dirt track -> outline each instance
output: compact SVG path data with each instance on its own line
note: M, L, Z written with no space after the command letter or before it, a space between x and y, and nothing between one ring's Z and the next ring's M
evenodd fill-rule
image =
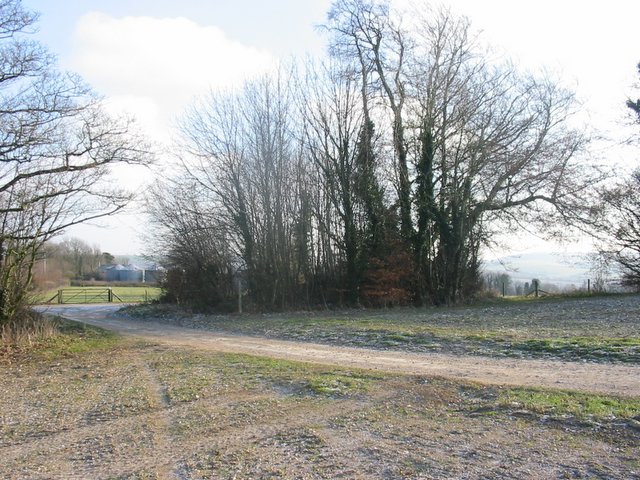
M242 336L235 336L176 327L158 323L116 319L108 315L119 307L111 305L50 307L48 312L102 327L162 344L187 346L215 351L239 353L320 364L336 365L410 374L438 376L451 379L459 379L487 384L548 387L596 393L630 396L640 396L640 366L628 365L497 358L440 354L420 354L352 348Z

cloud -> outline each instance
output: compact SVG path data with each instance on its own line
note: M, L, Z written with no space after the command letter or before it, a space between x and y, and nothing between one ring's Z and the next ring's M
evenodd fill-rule
M100 93L113 99L114 104L139 117L140 124L148 129L152 135L166 138L171 120L180 114L193 98L211 89L222 88L240 84L244 79L268 70L276 61L269 52L233 41L217 26L203 26L185 18L157 18L145 16L116 18L99 12L92 12L80 17L73 36L73 52L71 56L71 67L78 72Z
M134 115L138 124L156 145L157 152L171 139L173 122L193 100L194 96L204 94L210 89L225 88L240 84L247 78L268 71L277 62L269 52L233 41L217 26L204 26L185 18L157 18L146 16L113 17L100 12L92 12L81 17L77 22L72 38L72 50L65 62L65 67L77 72L100 94L106 97L106 107L111 114L124 113ZM143 221L135 211L130 215L117 215L98 222L107 228L102 228L86 225L70 228L68 235L99 239L102 247L117 254L144 250L138 237ZM147 170L126 168L113 171L121 186L142 192L150 174Z

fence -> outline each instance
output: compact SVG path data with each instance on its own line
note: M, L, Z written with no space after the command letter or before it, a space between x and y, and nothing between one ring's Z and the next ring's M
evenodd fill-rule
M116 302L125 303L131 303L146 302L151 298L147 289L143 292L132 294L127 294L123 293L117 294L110 288L66 288L58 290L56 294L45 302L49 304L53 303L62 304L79 304L102 303L112 303Z

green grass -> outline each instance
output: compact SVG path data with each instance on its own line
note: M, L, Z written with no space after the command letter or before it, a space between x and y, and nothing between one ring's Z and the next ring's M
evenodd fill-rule
M157 300L161 294L161 288L157 287L148 287L113 287L112 289L114 294L121 298L124 302L139 302Z
M574 392L536 389L513 388L502 392L497 401L500 406L509 408L518 407L539 414L555 416L563 416L570 415L581 419L590 418L598 420L616 418L629 419L640 416L640 399L597 395Z
M115 348L118 344L122 342L122 338L115 333L101 328L67 320L62 320L58 326L59 333L36 346L32 350L37 356L47 360L51 360L78 355L94 351L106 351Z

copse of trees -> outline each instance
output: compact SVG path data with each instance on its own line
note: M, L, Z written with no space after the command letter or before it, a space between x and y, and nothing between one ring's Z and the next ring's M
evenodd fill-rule
M67 284L73 280L89 280L98 278L100 266L115 263L115 258L110 253L101 251L98 246L93 246L78 238L71 237L58 241L47 242L40 250L34 270L33 288L38 289L48 289Z
M590 188L600 177L581 157L589 139L570 122L576 110L574 95L547 77L523 74L510 64L492 62L465 18L456 17L446 10L414 11L403 17L381 1L338 0L331 6L325 28L330 54L323 64L279 72L247 83L240 91L215 93L196 104L182 121L182 174L177 180L160 185L149 202L171 270L213 272L219 295L225 296L234 271L242 273L250 300L259 308L283 308L300 305L385 305L399 303L453 304L473 297L481 287L480 248L491 241L495 231L515 228L526 222L545 232L575 221L588 210ZM194 288L199 273L183 277ZM193 250L189 260L177 256Z
M33 279L33 266L47 241L70 226L120 211L131 199L131 194L109 184L110 167L115 164L148 162L149 157L145 143L132 133L130 122L109 117L102 107L101 102L76 75L59 71L54 57L41 45L29 37L35 30L37 15L25 9L19 0L0 0L0 332L9 335L30 321L25 311L26 293Z
M483 275L484 287L488 290L500 294L511 295L516 293L516 289L513 283L513 281L510 275L506 273L494 272L488 272Z

